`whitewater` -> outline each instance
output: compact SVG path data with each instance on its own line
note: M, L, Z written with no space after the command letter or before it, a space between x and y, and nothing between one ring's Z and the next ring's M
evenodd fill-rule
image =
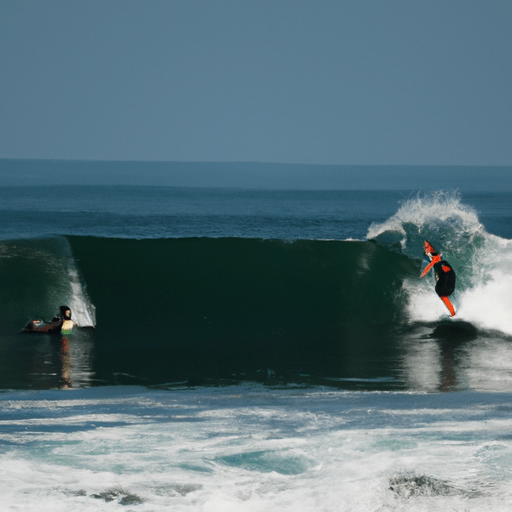
M511 259L512 218L510 195L449 192L291 192L98 187L80 191L75 205L55 200L31 201L27 189L0 193L0 307L0 510L261 511L268 509L302 511L506 511L512 506L512 388ZM428 238L457 271L456 317L451 320L435 293L433 277L420 278L423 239ZM33 315L48 317L62 301L69 303L81 328L69 339L18 334L19 328Z
M487 232L474 208L463 203L459 194L452 192L437 192L426 196L420 195L403 203L395 214L383 223L372 224L366 238L380 240L387 245L399 242L403 253L413 256L421 253L421 245L425 239L436 240L436 248L460 269L457 288L457 317L468 321L487 329L494 329L512 335L512 317L509 313L512 309L512 241ZM431 293L431 283L414 280L406 280L403 285L408 298L408 311L412 320L425 321L436 321L444 311L436 296Z
M454 394L382 393L343 392L325 389L277 389L247 384L236 387L152 390L127 387L74 390L64 394L57 391L9 392L0 395L0 408L2 416L1 492L0 501L3 510L149 510L262 511L270 507L281 510L415 510L510 510L512 446L510 436L511 394L462 393Z

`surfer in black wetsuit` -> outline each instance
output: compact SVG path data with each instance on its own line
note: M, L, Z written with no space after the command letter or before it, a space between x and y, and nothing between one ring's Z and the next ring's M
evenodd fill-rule
M454 291L456 282L456 275L451 265L447 261L443 260L439 254L431 250L429 252L431 259L429 265L425 268L420 277L424 277L433 267L436 279L435 291L450 311L451 316L455 315L454 307L448 298ZM425 242L429 248L432 248L428 242Z
M446 261L441 259L435 263L433 268L436 276L436 283L435 290L439 297L447 297L451 295L454 291L456 282L456 276L454 271L450 264Z

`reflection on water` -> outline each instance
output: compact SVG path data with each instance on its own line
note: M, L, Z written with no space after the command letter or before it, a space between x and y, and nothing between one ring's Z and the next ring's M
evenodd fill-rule
M470 389L488 392L512 392L512 337L498 332L484 331L467 322L449 320L445 322L414 325L394 338L394 355L390 358L383 357L378 360L378 369L371 374L370 370L375 363L375 355L368 353L368 359L360 358L352 364L347 364L338 376L330 374L331 367L324 368L322 384L351 389L393 389L435 393ZM158 362L169 363L165 350L158 351L148 350L144 360L154 372L151 379L144 379L145 364L139 367L135 363L140 359L140 353L131 354L128 350L122 354L95 347L95 331L91 329L77 329L73 335L64 337L44 334L19 334L0 337L0 389L62 389L88 387L97 385L127 383L125 379L120 381L117 371L130 376L129 384L161 384L168 373L156 371ZM132 373L127 372L126 368L133 369ZM101 338L97 342L101 347Z
M512 390L512 338L505 339L492 335L473 344L472 349L465 354L464 367L460 370L465 376L470 387L476 389L484 391L508 391Z
M24 334L2 339L2 363L3 381L1 387L8 388L55 389L55 388L66 389L74 387L88 387L93 385L94 376L93 363L93 351L94 343L92 330L84 329L76 329L72 336L66 336L43 334Z
M60 382L59 388L64 389L73 387L72 378L72 367L70 346L70 342L67 337L63 337L60 343L60 351L61 369L59 382Z
M405 380L407 389L433 392L438 390L440 386L441 364L440 350L438 344L430 340L418 340L418 342L410 345L406 349L407 351L403 357L401 362L402 370L400 377Z
M467 322L457 321L450 321L442 324L428 326L424 325L414 327L401 341L401 353L398 372L407 389L428 392L451 391L467 389L496 392L512 392L512 338L501 333L478 330L475 326Z

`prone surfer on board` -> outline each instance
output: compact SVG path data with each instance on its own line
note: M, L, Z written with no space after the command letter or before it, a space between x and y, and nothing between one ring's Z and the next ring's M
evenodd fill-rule
M455 288L456 278L455 272L449 263L441 258L441 256L436 252L431 244L426 239L424 244L425 254L430 261L419 277L422 278L433 268L436 276L436 283L435 290L438 295L446 306L450 312L451 316L455 316L455 311L454 307L448 298L453 292Z
M60 334L67 335L72 333L73 328L78 324L71 319L71 309L67 306L60 306L60 316L58 315L54 317L51 323L40 319L33 320L29 322L22 331L23 332L45 333L50 334Z

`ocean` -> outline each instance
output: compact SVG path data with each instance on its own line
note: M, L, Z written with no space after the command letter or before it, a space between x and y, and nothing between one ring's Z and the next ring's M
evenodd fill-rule
M359 189L357 179L345 179L343 188L326 190L310 185L316 167L302 167L302 182L270 181L262 188L222 179L222 188L203 181L184 184L181 166L178 186L148 178L149 184L84 183L67 181L63 166L56 182L41 182L37 169L52 167L50 162L24 161L25 181L18 182L7 172L14 162L0 161L0 492L0 510L250 511L277 510L310 511L508 511L512 505L512 198L510 168L478 173L471 167L459 187L445 187L456 179L431 180L442 187L415 187L402 168L385 169L390 179L370 181ZM453 265L457 275L454 319L435 293L432 274L420 280L425 238ZM79 326L70 337L19 332L33 318L51 319L65 303ZM122 163L100 163L96 169L97 176L122 175ZM203 164L201 170L211 180L222 164ZM131 172L143 181L145 165L130 163ZM83 164L66 163L70 175Z

